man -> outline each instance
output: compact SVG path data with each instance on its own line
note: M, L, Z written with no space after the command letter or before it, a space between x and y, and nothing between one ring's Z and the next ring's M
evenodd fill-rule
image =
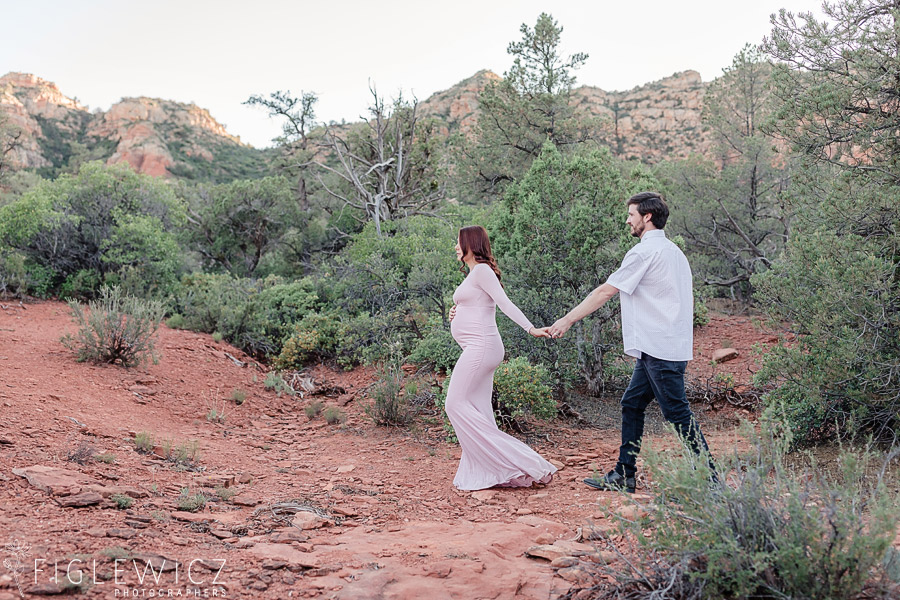
M687 259L679 248L667 239L663 230L669 215L668 207L660 194L644 192L629 198L627 223L632 235L642 240L626 254L620 267L577 306L547 329L553 338L559 338L576 322L597 310L618 293L621 301L622 331L625 353L637 359L632 378L622 398L622 441L617 466L604 477L584 479L586 484L597 489L635 491L636 463L643 433L646 408L655 396L665 418L673 424L681 437L694 452L708 451L707 443L694 418L685 394L684 375L687 362L693 358L693 300L692 275Z

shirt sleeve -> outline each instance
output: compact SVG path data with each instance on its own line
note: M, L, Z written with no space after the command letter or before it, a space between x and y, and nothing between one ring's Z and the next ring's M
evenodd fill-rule
M472 276L475 278L475 283L486 293L490 296L497 306L501 309L503 313L521 327L527 332L534 326L520 309L509 299L495 274L489 265L480 263L473 268Z
M649 267L650 262L637 252L630 252L625 255L621 267L609 276L606 282L626 294L632 294Z

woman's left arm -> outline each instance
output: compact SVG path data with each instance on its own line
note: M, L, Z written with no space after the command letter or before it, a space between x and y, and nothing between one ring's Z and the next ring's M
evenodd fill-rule
M488 294L503 313L526 331L530 333L534 326L524 314L507 296L496 275L488 265L478 266L473 272L476 277L475 282Z

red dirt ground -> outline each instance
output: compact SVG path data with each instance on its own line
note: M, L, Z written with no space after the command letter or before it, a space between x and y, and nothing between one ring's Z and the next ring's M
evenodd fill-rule
M91 598L174 596L246 598L552 598L566 591L578 573L558 571L543 558L528 558L524 552L539 543L569 550L569 556L585 549L574 542L581 527L609 525L602 507L619 508L624 500L616 494L593 491L580 482L594 468L606 470L618 451L618 430L580 429L560 420L540 427L538 451L563 468L548 487L459 492L452 485L460 448L445 442L439 419L420 419L409 429L376 427L365 413L373 371L336 372L320 366L310 371L316 390L304 398L280 396L264 387L266 373L240 352L205 335L161 327L157 340L160 363L137 369L79 363L58 340L75 329L65 304L45 301L37 304L6 304L0 311L0 553L7 562L0 570L0 600L60 592L68 579L82 584L72 591ZM718 372L734 372L737 383L747 383L753 362L749 347L772 337L755 329L748 318L714 315L710 325L698 329L690 375L703 380ZM196 445L200 455L189 469L154 454L137 453L134 437L148 431L158 448ZM309 419L303 409L315 400L344 411L347 422L329 426L321 416ZM210 498L200 513L179 512L177 502L183 488ZM714 367L707 357L726 340L742 353L736 360ZM714 452L733 446L738 436L732 428L706 432ZM80 446L115 456L113 463L66 460ZM310 522L305 530L291 525L292 514L277 504L288 501ZM116 491L134 497L132 507L119 511L108 495ZM31 467L49 467L55 479L41 484ZM212 407L226 411L223 424L206 419ZM247 399L239 406L229 399L234 389L246 391ZM217 488L238 492L229 502L217 496ZM666 435L653 442L659 447L675 444ZM91 505L77 508L64 505L79 499ZM227 354L249 364L240 367Z

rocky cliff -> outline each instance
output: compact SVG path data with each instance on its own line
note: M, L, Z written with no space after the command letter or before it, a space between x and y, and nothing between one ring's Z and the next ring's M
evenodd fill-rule
M8 123L22 132L20 146L15 151L14 162L18 168L32 168L51 176L75 162L100 158L108 163L128 162L139 172L159 176L177 175L191 178L217 180L262 173L265 163L263 153L241 143L240 139L231 135L206 110L194 105L143 97L123 99L105 112L93 112L60 92L56 85L30 74L10 73L0 78L0 110L7 115Z
M646 84L625 92L607 92L595 87L585 86L575 90L573 96L576 109L593 116L602 117L604 139L616 154L624 158L654 163L664 159L684 158L692 154L706 154L710 149L710 136L703 132L701 121L702 102L706 87L697 71L684 71L658 81Z
M62 94L55 84L30 74L10 73L0 78L0 113L5 113L9 125L23 132L13 161L18 168L32 168L45 175L54 175L85 160L101 159L109 163L128 162L140 173L217 181L256 176L265 171L265 153L247 146L226 131L205 109L189 104L144 97L123 99L106 111L91 112L77 101ZM598 117L600 141L610 146L618 156L652 163L667 158L680 158L709 151L711 141L701 128L701 107L706 86L695 71L687 71L623 92L609 92L585 85L573 91L573 105L584 116ZM490 71L482 71L419 103L421 115L441 119L444 133L458 132L472 136L478 121L478 96L486 85L501 78Z
M577 112L589 117L598 117L600 141L610 146L614 153L624 158L654 163L664 159L683 158L695 153L704 154L710 150L710 139L701 126L702 101L707 86L696 71L684 71L658 81L646 84L624 92L607 92L596 87L584 86L573 90L573 104ZM420 104L421 115L440 117L446 124L446 131L472 132L478 117L478 95L490 81L498 81L501 77L489 71L482 71L444 91L436 93Z

